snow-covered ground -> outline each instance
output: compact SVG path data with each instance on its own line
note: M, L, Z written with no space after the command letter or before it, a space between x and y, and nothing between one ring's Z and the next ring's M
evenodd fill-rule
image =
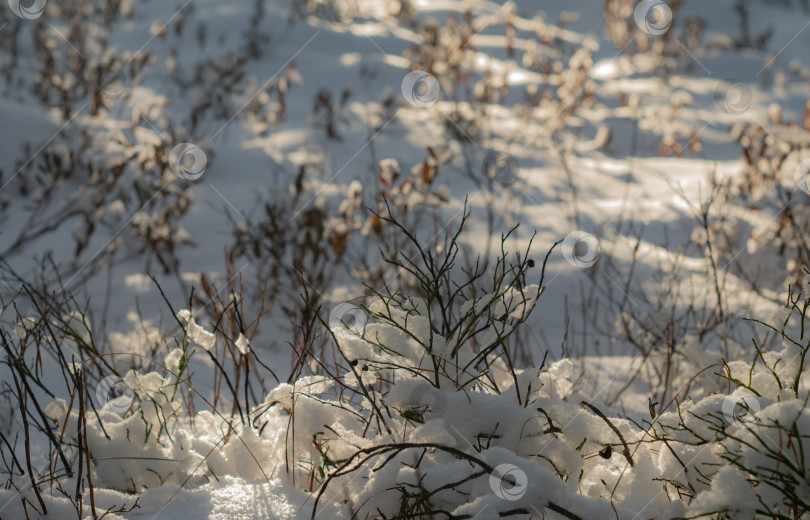
M448 0L33 1L10 0L0 10L0 310L5 362L1 368L0 519L49 517L260 519L329 518L708 518L800 518L810 505L803 436L807 434L803 289L810 256L807 237L810 163L810 12L805 1L573 0L568 2ZM476 270L476 261L485 274L454 292Z

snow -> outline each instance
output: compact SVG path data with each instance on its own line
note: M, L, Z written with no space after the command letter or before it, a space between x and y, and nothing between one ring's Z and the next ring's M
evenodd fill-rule
M675 518L723 511L739 519L789 510L786 497L810 506L804 456L808 430L805 319L798 296L809 284L803 226L790 224L786 204L807 202L809 25L806 2L745 1L749 24L743 34L736 2L569 2L384 0L99 2L79 7L39 1L25 9L11 0L0 21L0 199L0 325L35 379L31 395L44 409L35 424L58 433L75 462L90 448L95 508L108 518L295 519L317 518L394 517L426 489L436 511L482 520L513 510L517 518ZM439 257L459 247L452 278L470 272L477 257L504 280L480 291L471 288L439 311L418 296L423 287L408 265L393 267L380 260L400 252ZM10 350L1 374L0 453L63 472L48 435L36 436L27 455ZM50 518L92 518L86 472L39 484ZM41 504L26 475L6 461L0 483L0 518L33 518ZM423 248L409 250L381 218L387 206L413 227ZM518 274L496 260L503 235L503 250L533 260ZM456 246L444 240L467 208L470 218ZM75 389L81 380L93 405L83 416ZM754 482L782 474L785 490ZM307 320L318 327L317 339L305 336ZM756 40L775 26L764 46Z

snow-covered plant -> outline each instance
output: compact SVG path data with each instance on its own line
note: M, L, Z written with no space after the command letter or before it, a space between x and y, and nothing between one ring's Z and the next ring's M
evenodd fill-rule
M810 141L808 137L810 117L790 119L787 110L775 103L768 109L768 117L756 123L733 125L730 130L730 135L740 143L743 175L729 180L723 190L723 202L740 203L758 207L756 218L744 218L734 215L714 225L710 231L718 244L728 244L724 256L729 256L744 246L748 254L735 262L734 271L753 286L763 283L764 275L754 275L764 263L778 263L783 268L772 270L776 276L788 276L788 283L800 283L803 267L810 263L810 246L806 231L810 222L807 200L810 193L808 178L810 171Z
M620 477L620 460L642 468L624 479L628 488L654 476L649 451L632 455L629 446L640 434L627 420L610 419L592 404L561 401L571 393L572 364L569 360L518 368L512 360L509 338L528 319L542 291L544 268L529 257L529 251L512 257L504 250L508 235L503 236L501 254L490 270L474 268L461 283L453 266L458 254L457 235L451 235L438 256L429 247L421 247L419 257L389 260L414 276L419 292L407 295L386 285L383 291L373 290L373 302L361 308L342 307L329 323L336 348L346 363L345 377L308 379L301 385L281 387L268 396L262 420L288 414L296 416L287 432L298 451L295 456L308 471L307 488L317 488L313 518L322 500L343 501L356 515L401 519L443 514L452 518L500 518L506 515L541 515L553 512L568 518L602 518L610 513L610 504L604 500ZM325 397L328 386L342 385L339 399ZM639 500L624 500L627 511L640 504ZM659 509L666 507L665 500L659 500Z
M412 275L420 292L415 297L386 286L382 291L369 287L376 299L366 310L371 323L360 333L343 341L349 359L367 361L369 369L378 370L394 368L424 379L437 388L448 387L459 389L470 387L488 388L497 393L496 374L490 373L501 363L504 370L513 370L508 347L508 338L529 316L541 292L544 270L538 274L538 283L532 284L531 275L537 271L535 261L528 257L528 251L511 261L503 247L511 232L502 238L501 256L496 261L490 286L485 288L474 282L485 273L478 270L469 282L462 284L456 283L452 274L459 251L456 239L452 240L438 259L429 248L421 248L419 259L402 258L391 262ZM390 339L392 335L407 340L399 345L391 345Z
M233 364L254 360L237 300L217 308L212 322L186 309L176 313L182 332L158 363L122 365L99 347L87 317L81 313L20 319L10 333L2 332L6 367L13 376L11 386L23 419L32 415L26 442L38 434L52 444L43 472L53 483L52 495L68 496L79 514L93 503L94 489L108 488L136 494L155 486L197 487L229 476L253 481L275 478L311 493L311 517L335 505L358 517L397 519L436 517L494 519L512 516L578 519L603 518L719 518L739 520L755 517L798 520L808 511L807 439L810 422L806 406L810 388L803 376L810 342L805 331L810 300L790 293L787 306L761 323L783 340L778 352L754 343L752 362L721 360L711 366L728 390L715 394L716 384L688 394L679 392L644 424L620 416L572 384L573 363L566 359L535 364L517 360L515 340L543 292L545 261L533 261L530 249L513 256L505 250L513 231L502 238L500 256L489 265L469 270L456 269L461 227L440 248L421 246L419 256L388 260L416 280L407 294L388 285L373 291L367 306L340 306L327 323L339 362L322 355L313 360L312 374L289 379L253 402L222 390L240 381L226 363L228 352L239 353ZM49 349L57 346L71 397L44 404L25 385L44 385L29 349ZM210 361L222 381L212 400L192 383L193 361ZM51 503L44 486L32 486L40 500L29 494L24 503L42 512ZM8 481L19 487L20 475L9 458ZM67 491L79 487L83 494L77 498ZM121 353L122 360L140 357L132 353ZM228 312L236 313L227 329Z
M606 413L590 402L569 403L571 363L563 359L547 368L513 367L503 340L527 317L540 291L524 284L529 262L507 263L505 254L496 262L491 290L476 293L473 284L446 283L455 257L451 242L447 264L426 254L421 260L406 259L398 265L411 271L423 293L409 297L386 287L369 306L343 313L332 325L333 339L348 365L339 406L329 401L311 405L330 410L326 422L302 433L313 438L317 454L311 453L312 478L318 486L313 517L321 500L342 501L357 515L401 519L442 515L453 518L499 518L512 515L561 516L567 518L634 518L641 514L648 518L800 518L806 513L810 491L806 470L808 385L802 380L809 343L803 329L810 301L791 297L789 306L766 324L783 338L782 351L766 351L755 344L756 358L752 363L722 360L699 371L717 367L717 376L731 387L728 394L711 393L695 401L679 392L657 414L653 408L646 426ZM789 327L791 314L800 322ZM698 394L717 388L711 383ZM451 295L464 302L453 305ZM353 405L352 393L361 401Z
M753 348L754 358L751 362L722 360L722 370L717 374L728 382L728 395L710 395L698 401L687 400L676 411L662 415L650 430L653 436L668 448L661 451L660 467L669 495L678 497L688 505L689 518L705 517L731 519L763 518L802 519L810 510L810 474L807 470L810 432L810 414L807 407L810 389L805 373L810 340L805 330L810 297L790 294L787 306L774 313L767 321L753 320L774 332L782 341L779 350L765 350L754 341Z

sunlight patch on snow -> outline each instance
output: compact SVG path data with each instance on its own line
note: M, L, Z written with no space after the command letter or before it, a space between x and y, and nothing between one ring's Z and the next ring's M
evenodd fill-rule
M595 78L600 79L615 78L618 72L618 68L615 62L611 60L606 62L601 62L596 65L592 71L592 74Z
M415 0L412 5L420 11L443 10L447 9L462 8L463 6L461 2L444 1L426 0Z
M144 293L148 291L151 284L152 283L150 277L144 274L134 273L125 276L125 285L129 288L133 290L138 293Z
M356 52L351 53L345 53L340 56L340 61L341 65L348 67L354 66L358 64L362 60L362 56Z
M388 54L384 58L384 62L392 66L400 68L407 70L410 65L410 60L404 57L400 56L396 56Z
M508 80L510 84L524 84L530 82L531 76L527 72L523 71L514 71L509 73Z
M617 161L606 158L592 159L584 158L579 161L585 168L592 169L598 168L607 173L625 173L627 170L627 161Z

